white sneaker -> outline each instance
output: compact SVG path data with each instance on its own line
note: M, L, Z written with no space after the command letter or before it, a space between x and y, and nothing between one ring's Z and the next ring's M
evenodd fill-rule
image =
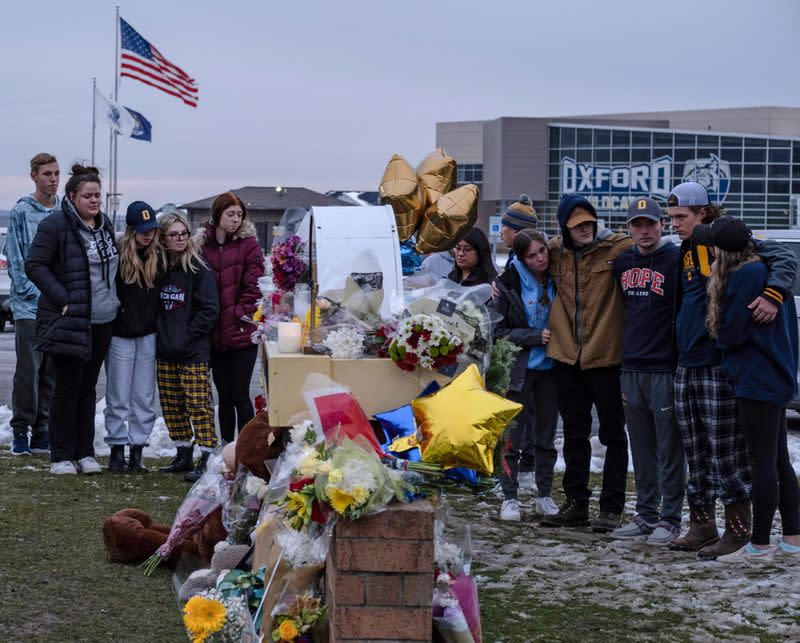
M717 556L716 561L726 563L733 563L758 564L769 563L773 561L775 551L773 547L765 549L759 549L755 547L750 543L747 544L735 552L721 556Z
M50 473L56 475L77 475L77 469L71 461L60 461L51 463L50 469Z
M517 499L510 499L508 500L504 500L501 507L500 515L500 519L504 521L514 521L519 522L521 519L520 507Z
M518 472L518 485L519 489L524 490L536 491L537 487L535 481L535 472L531 471L530 472L526 471L527 472Z
M535 508L537 512L545 516L558 514L559 508L550 496L546 496L536 499Z
M86 474L96 474L101 472L102 468L100 464L96 461L94 457L88 456L80 459L77 463L77 468L81 473Z

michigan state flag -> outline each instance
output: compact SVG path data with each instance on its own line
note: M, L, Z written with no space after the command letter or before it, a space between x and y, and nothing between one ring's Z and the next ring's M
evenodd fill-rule
M107 124L111 129L124 136L145 141L151 141L151 124L141 113L118 104L103 96L99 91L95 89L95 118L97 122Z

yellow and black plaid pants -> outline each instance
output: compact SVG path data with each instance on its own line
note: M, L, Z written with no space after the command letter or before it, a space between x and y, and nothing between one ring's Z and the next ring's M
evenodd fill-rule
M185 364L157 360L157 381L163 417L171 439L177 442L182 441L191 442L194 436L196 444L201 447L216 448L217 442L211 386L209 363Z

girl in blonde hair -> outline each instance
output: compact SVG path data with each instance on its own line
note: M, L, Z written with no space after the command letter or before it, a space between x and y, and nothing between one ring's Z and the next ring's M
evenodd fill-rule
M217 291L213 275L201 257L194 241L191 237L188 221L179 213L168 213L161 216L160 224L167 262L166 273L160 288L160 310L157 326L157 380L163 416L171 438L176 444L177 452L171 463L161 470L167 472L187 472L185 479L196 482L205 470L209 455L217 446L210 385L210 350L209 335L216 322L219 308ZM201 455L193 469L192 463L193 441L200 447Z
M156 418L155 403L156 369L156 323L159 312L159 291L163 270L159 271L159 265L163 257L158 238L159 225L152 207L140 200L129 204L126 215L126 229L118 241L120 253L119 271L117 275L117 292L120 304L113 327L113 335L106 362L106 406L105 410L106 442L110 447L109 470L118 473L144 473L148 471L142 460L142 451L148 440ZM126 444L130 446L130 458L126 464L124 450Z
M797 394L798 342L798 327L793 297L787 297L779 308L775 320L765 324L754 325L748 305L766 287L768 270L755 253L750 231L740 219L721 217L711 225L697 225L692 236L697 242L715 246L716 257L708 282L708 307L706 322L709 333L722 351L722 369L735 397L738 419L747 444L752 480L753 521L751 538L735 552L717 556L718 561L729 563L770 562L776 551L770 547L770 532L775 511L779 509L782 521L783 540L778 544L777 553L788 556L800 557L800 487L788 456L785 407Z

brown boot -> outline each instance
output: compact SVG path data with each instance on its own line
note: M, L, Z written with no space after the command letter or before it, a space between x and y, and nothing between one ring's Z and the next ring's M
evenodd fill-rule
M724 507L725 515L725 531L721 539L717 542L705 547L698 552L698 557L705 560L714 560L719 556L735 552L749 542L751 535L751 499L742 499Z
M690 505L690 524L688 532L672 541L668 546L670 550L685 551L697 551L718 541L719 537L715 519L715 503L700 505Z

